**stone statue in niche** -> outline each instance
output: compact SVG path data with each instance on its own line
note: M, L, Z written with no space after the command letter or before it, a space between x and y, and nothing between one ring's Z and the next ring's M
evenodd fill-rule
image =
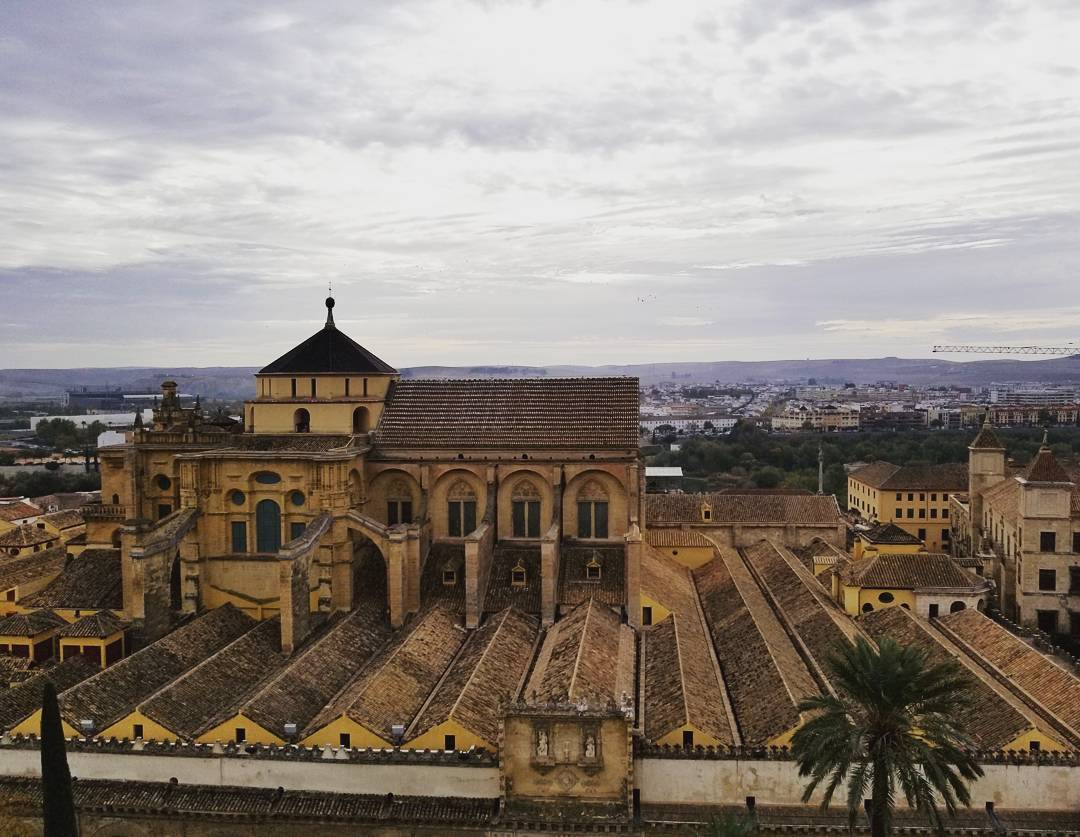
M592 759L596 757L596 744L595 739L591 734L586 736L584 748L584 754L586 759Z
M536 749L536 755L541 758L548 758L549 749L548 734L546 730L541 729L537 732Z

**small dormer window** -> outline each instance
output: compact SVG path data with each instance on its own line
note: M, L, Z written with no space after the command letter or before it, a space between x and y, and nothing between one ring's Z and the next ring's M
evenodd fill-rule
M703 504L701 511L702 520L705 522L712 522L712 511L711 507L707 504Z
M589 581L599 581L601 578L602 570L601 565L595 556L586 566L586 579Z
M456 585L457 577L456 571L452 569L443 570L442 579L443 586L452 586Z
M515 587L524 587L527 583L527 576L526 569L519 562L511 571L511 585Z

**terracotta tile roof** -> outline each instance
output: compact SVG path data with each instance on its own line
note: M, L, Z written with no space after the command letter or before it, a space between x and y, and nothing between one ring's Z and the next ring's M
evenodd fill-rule
M100 502L100 491L87 491L83 492L65 492L50 494L32 498L31 502L42 510L53 509L57 511L80 508L90 502Z
M619 607L625 602L625 546L603 546L569 545L574 542L563 542L560 555L559 604L565 606L573 606L592 598L604 604ZM587 567L595 561L600 565L600 578L596 580L587 580Z
M37 610L27 613L14 613L0 619L0 636L25 637L29 638L66 625L65 620L48 610Z
M15 657L4 654L0 657L0 695L5 687L13 686L24 681L34 674L33 668L34 663L29 657Z
M974 449L995 450L1006 450L994 428L989 422L985 422L969 447Z
M873 638L890 637L900 644L917 646L929 654L930 660L935 663L956 662L964 667L972 707L965 715L967 732L980 748L991 750L1002 748L1036 725L1017 700L1011 700L1001 687L975 667L971 660L966 658L958 648L928 623L914 616L908 610L893 607L879 610L859 616L859 622Z
M452 612L437 604L415 618L409 627L399 632L311 723L306 732L313 732L331 721L344 715L387 741L391 740L392 726L398 723L408 727L423 705L465 640L465 633Z
M868 542L874 544L905 545L917 545L922 543L919 538L903 529L892 522L877 524L864 531L859 533L859 537Z
M280 652L281 625L278 617L261 622L141 703L138 708L141 713L183 739L190 740L234 715L236 711L263 681L281 669L288 660Z
M497 613L508 607L530 614L539 614L541 610L541 552L539 547L497 544L494 549L491 568L483 608L485 613ZM511 571L519 565L526 570L526 582L524 586L511 585Z
M89 719L95 722L97 732L101 732L126 715L155 692L209 657L256 625L256 621L231 605L224 605L201 615L182 625L169 634L60 695L61 714L76 729L82 719Z
M402 447L448 449L513 448L627 449L636 452L639 426L639 391L637 378L585 378L569 379L404 380L394 383L375 435L381 447Z
M0 730L9 730L41 708L43 687L46 680L53 682L58 692L64 691L98 672L99 667L82 655L76 655L41 672L33 675L14 687L0 690Z
M82 512L77 509L70 509L68 510L61 510L44 515L40 520L51 524L60 530L77 527L85 524L85 519Z
M697 530L668 528L646 530L646 540L650 546L664 548L693 547L702 547L709 548L713 547L713 543Z
M525 690L526 701L543 703L576 702L583 698L593 707L620 703L623 694L634 695L635 641L633 629L621 622L620 616L608 607L591 599L576 607L548 630Z
M502 703L516 698L520 684L532 660L534 645L540 630L540 620L510 608L490 617L480 628L472 632L435 691L407 734L407 738L414 738L448 720L453 720L493 746L497 746Z
M435 543L431 545L423 569L421 583L423 604L437 601L444 606L459 614L464 612L465 604L465 544L455 544ZM455 575L455 584L449 585L444 583L443 576L445 571L453 571Z
M17 520L27 518L33 518L41 515L43 510L36 506L24 501L16 501L9 503L0 503L0 520L11 522Z
M1080 680L1055 662L978 611L966 610L945 616L940 621L946 630L994 667L1012 683L1030 697L1030 702L1045 708L1069 728L1074 736L1074 745L1080 743Z
M766 541L742 550L746 563L757 572L767 594L771 596L783 618L803 643L821 674L827 675L827 663L839 643L853 641L859 632L850 620L828 597L810 572L798 562L797 558L785 549Z
M258 374L341 374L345 373L386 375L396 374L396 370L337 329L331 319L322 329L271 363L261 369Z
M5 532L0 533L0 549L14 547L23 548L58 540L58 535L43 529L39 529L35 523L23 523Z
M61 545L39 552L0 560L0 590L7 590L44 577L51 578L59 574L63 569L67 561L65 548Z
M641 632L641 667L644 697L643 718L646 738L656 742L685 724L690 724L724 744L732 744L736 740L724 701L718 697L724 689L710 646L710 641L688 569L649 548L642 556L642 591L672 611L671 616Z
M734 550L722 549L718 557L694 571L693 575L731 700L743 743L754 745L764 744L794 728L801 718L797 708L799 702L820 692L812 676L740 557Z
M1028 482L1059 483L1066 483L1071 481L1069 475L1060 465L1050 448L1043 446L1037 453L1022 476Z
M296 723L298 730L303 730L312 720L363 667L391 636L381 605L373 602L366 602L342 618L337 618L326 631L301 650L269 680L265 681L241 708L241 712L273 734L283 736L285 723Z
M115 549L88 549L69 561L58 576L45 587L21 600L19 604L30 607L70 608L84 610L99 609L119 610L123 607L120 551Z
M103 639L127 628L129 623L121 619L108 610L102 610L90 615L84 616L63 628L58 632L60 637L81 638L96 638Z
M936 553L894 554L883 553L851 562L841 573L841 582L847 585L879 589L884 588L913 590L935 588L967 589L972 590L989 589L989 582L959 566L949 555Z
M887 462L877 461L852 472L849 476L873 488L896 491L923 490L951 492L967 491L968 486L968 465L953 463L934 465L919 465L897 466Z
M675 523L705 525L720 525L736 523L822 525L838 525L843 521L834 495L820 495L732 494L711 493L707 494L646 494L645 512L648 526ZM701 509L705 501L712 509L711 523L703 523Z
M984 505L989 511L999 514L1013 526L1017 522L1019 513L1020 484L1014 477L1009 477L995 484L983 492ZM978 521L978 525L982 526L982 521Z

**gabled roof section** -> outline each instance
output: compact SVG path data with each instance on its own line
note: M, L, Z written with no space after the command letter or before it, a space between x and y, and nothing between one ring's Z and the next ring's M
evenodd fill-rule
M933 588L964 589L976 590L990 588L987 580L961 567L949 555L936 553L896 554L885 553L854 561L841 571L841 582L847 585L880 589L886 588L911 590Z
M65 626L67 623L60 617L48 610L40 610L27 613L14 613L0 620L0 636L32 637L53 629Z
M709 526L734 523L761 524L841 525L842 519L835 495L768 494L752 493L741 494L710 493L706 494L648 494L644 497L647 526L670 524L705 524ZM711 519L706 523L702 517L703 504L711 508Z
M98 667L82 655L75 655L45 671L36 674L14 687L0 690L0 730L9 730L41 708L43 684L47 681L52 681L58 692L62 692L98 672Z
M80 618L73 623L62 628L57 634L62 637L77 638L92 638L105 639L128 627L129 623L116 616L106 609Z
M53 541L57 539L58 535L43 529L39 529L32 523L24 523L6 532L0 533L0 548L6 548L10 547L23 548Z
M44 577L53 578L63 570L67 559L65 547L61 545L46 550L3 560L0 564L0 590L6 590Z
M522 448L637 449L639 418L639 386L637 378L613 377L608 378L413 380L397 381L391 391L376 432L377 445L388 448L406 447L436 449Z
M1040 448L1023 475L1023 479L1028 482L1057 483L1068 483L1072 481L1069 475L1058 462L1050 448L1045 445Z
M336 328L332 313L334 302L332 297L326 301L328 311L327 322L322 329L291 350L260 370L258 374L398 374L396 370Z
M895 524L896 523L880 523L859 534L862 539L873 544L904 545L919 545L923 542L919 538L903 529Z
M120 551L116 549L88 549L68 562L58 576L42 589L22 599L19 604L30 607L43 607L88 610L119 610L123 607L122 596L122 576Z
M978 434L969 446L969 449L978 450L1006 450L995 430L988 420L982 426Z

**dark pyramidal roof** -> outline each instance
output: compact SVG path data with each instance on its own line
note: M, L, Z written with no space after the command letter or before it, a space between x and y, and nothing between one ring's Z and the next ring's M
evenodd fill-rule
M259 371L259 374L396 374L396 370L336 328L333 317L334 298L326 298L327 318L324 328Z
M972 449L997 450L1005 450L1005 448L988 419L983 425L975 438L969 447Z

